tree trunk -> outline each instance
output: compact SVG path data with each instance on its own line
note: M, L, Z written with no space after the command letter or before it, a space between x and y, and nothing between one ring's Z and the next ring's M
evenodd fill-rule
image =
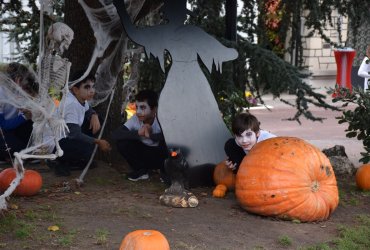
M71 61L72 65L70 75L79 70L86 70L94 50L96 42L92 29L84 11L78 1L72 0L65 0L65 23L74 30L74 39L66 54L67 58ZM110 133L121 124L121 118L120 114L122 102L122 77L118 77L118 82L114 98L110 108L102 138L108 140L112 145L113 150L109 155L100 153L98 150L95 158L109 162L122 161L118 154L114 145L110 138ZM107 111L109 99L108 100L94 108L97 112L103 121ZM88 6L95 8L101 6L97 0L91 0L86 2L90 5ZM91 73L95 73L97 67L100 60L96 60L98 61L92 69Z
M64 22L74 31L74 38L69 48L66 52L66 56L70 61L72 63L70 75L77 71L86 69L90 60L96 41L89 23L84 11L78 1L74 0L65 0L65 18ZM94 4L95 6L99 6L97 0L90 0L88 4Z
M73 75L74 72L81 70L86 70L94 50L96 42L93 31L82 7L76 0L65 0L65 23L74 30L74 39L65 56L71 61L72 65L70 74ZM118 153L110 137L110 133L122 123L121 111L122 107L122 93L123 79L121 73L117 79L115 95L110 108L102 138L106 139L111 143L113 149L109 155L97 153L97 158L110 162L122 162L122 158ZM161 2L158 0L153 1L143 0L132 0L129 11L134 20L137 21L147 16L149 12L154 11L160 6ZM102 119L105 117L110 97L105 102L100 104L94 108ZM89 7L94 8L102 7L101 6L98 0L85 0ZM92 69L91 73L95 74L99 63L103 60L103 58L99 58ZM108 50L112 49L113 46L109 46Z

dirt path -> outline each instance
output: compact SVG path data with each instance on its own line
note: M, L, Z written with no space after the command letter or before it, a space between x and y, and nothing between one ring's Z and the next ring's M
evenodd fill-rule
M171 208L160 205L158 198L164 191L165 185L160 182L157 175L153 175L150 180L135 183L125 180L121 173L104 163L99 162L99 167L89 171L84 186L78 190L73 186L63 185L63 180L72 183L72 178L57 178L48 169L37 167L42 173L44 180L43 190L39 195L28 198L12 197L10 203L15 209L10 210L2 219L0 226L0 249L118 249L122 238L131 231L138 229L156 229L163 233L167 238L172 249L295 249L305 246L310 246L332 240L338 235L338 225L350 226L355 225L357 215L368 214L370 205L370 196L364 195L356 190L353 182L340 181L341 202L338 208L327 222L315 223L296 223L288 221L282 221L250 214L240 208L233 193L229 193L225 199L216 199L211 196L212 188L196 188L192 190L201 202L197 208ZM4 224L11 214L18 218L6 226ZM48 227L53 225L59 226L60 230L56 232L48 231ZM74 172L76 178L80 172Z
M122 238L128 233L137 229L155 229L161 231L167 238L172 249L296 249L331 241L338 236L340 227L351 227L357 224L361 215L369 216L370 206L370 193L359 192L354 185L354 177L350 176L339 179L340 205L328 221L317 223L298 223L276 220L247 213L239 207L234 195L230 193L223 199L212 198L212 188L196 188L191 190L199 199L200 203L197 208L176 209L160 205L158 198L164 191L165 185L160 182L158 176L152 176L150 180L136 183L125 180L123 173L128 170L123 166L109 166L105 163L100 162L98 167L89 171L86 177L84 186L78 190L73 186L63 185L64 180L70 183L73 178L58 178L46 167L33 167L42 172L44 183L42 192L36 196L28 198L12 197L10 203L13 209L0 218L0 249L118 249ZM345 124L339 125L335 117L341 113L314 109L314 115L327 118L321 123L303 120L302 125L284 120L294 115L294 110L275 106L271 112L266 110L256 110L252 112L261 120L262 127L278 135L295 136L305 139L322 149L337 144L344 145L349 157L357 167L362 145L358 140L345 138ZM47 230L52 225L59 225L59 230L54 232ZM80 172L74 172L75 179Z

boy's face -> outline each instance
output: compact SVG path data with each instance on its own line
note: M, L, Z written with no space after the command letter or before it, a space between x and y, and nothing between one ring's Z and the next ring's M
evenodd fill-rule
M155 117L156 109L151 109L147 102L145 101L136 101L136 113L139 120L145 123L152 122L152 119Z
M251 129L247 129L249 130L246 130L242 133L240 135L236 135L235 137L237 144L245 150L251 150L253 146L257 143L257 138L259 134L257 134L253 131Z
M95 93L94 82L90 80L88 80L80 85L77 89L77 87L73 87L73 92L77 99L81 102L87 101L92 99Z

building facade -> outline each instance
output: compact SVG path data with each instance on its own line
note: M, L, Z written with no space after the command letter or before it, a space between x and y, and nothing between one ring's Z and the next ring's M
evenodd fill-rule
M16 46L14 42L10 42L8 36L8 34L4 32L0 32L0 63L7 63L14 60L14 54L16 50Z

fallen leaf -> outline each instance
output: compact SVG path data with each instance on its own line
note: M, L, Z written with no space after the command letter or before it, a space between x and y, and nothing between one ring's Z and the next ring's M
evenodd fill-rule
M15 210L17 210L19 208L18 205L14 204L10 204L10 209Z
M78 191L77 191L73 193L77 194L75 195L80 195L82 193Z
M59 230L59 227L55 225L51 226L49 226L48 229L49 231L53 231L54 232Z

